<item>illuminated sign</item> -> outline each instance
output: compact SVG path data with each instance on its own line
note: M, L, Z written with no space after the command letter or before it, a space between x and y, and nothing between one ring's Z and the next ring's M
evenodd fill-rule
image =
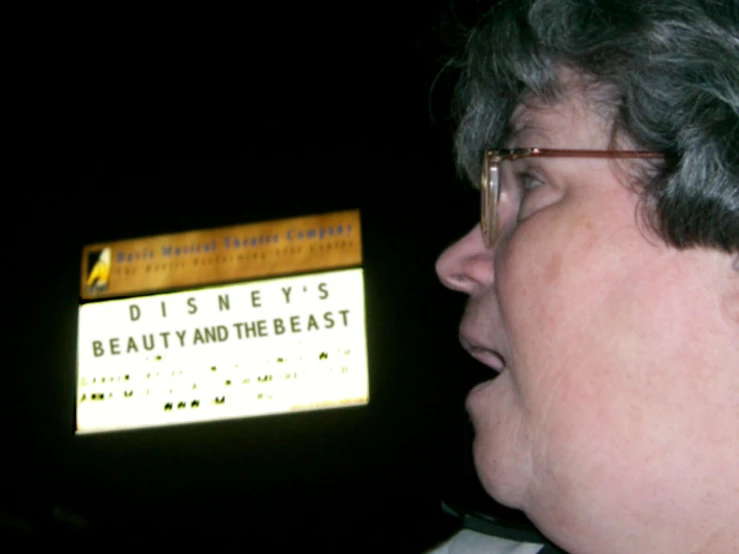
M367 404L369 395L365 324L363 270L357 267L288 277L266 279L151 295L93 301L82 305L79 310L76 420L77 434L218 420L323 408ZM89 295L110 292L116 280L117 267L129 262L145 273L147 263L156 264L155 259L117 261L121 242L86 248L83 254L83 290ZM207 260L212 251L193 254L184 264L206 268L200 272L187 270L187 282L212 283L215 277ZM149 287L159 291L177 281L177 268L171 269L167 285L155 276ZM334 223L334 239L338 225L344 226L339 242L359 233L357 216L353 231L346 230L347 223ZM139 240L176 244L176 236ZM300 219L284 226L297 235ZM305 242L302 246L309 251L323 240L314 235L315 245ZM295 263L282 254L284 261L278 272ZM330 252L329 267L338 265L335 252ZM312 256L311 265L320 268L321 256ZM136 281L137 290L146 290L146 281ZM116 286L126 283L124 271Z
M292 274L362 265L360 214L356 210L259 223L96 244L86 246L83 251L81 269L81 299L89 300L195 287L208 284L241 281L269 276Z

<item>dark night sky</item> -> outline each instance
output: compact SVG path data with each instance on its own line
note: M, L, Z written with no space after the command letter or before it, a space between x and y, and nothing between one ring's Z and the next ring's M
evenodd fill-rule
M420 552L453 531L456 523L439 511L441 498L478 500L478 485L470 470L471 436L463 406L466 391L486 373L464 354L455 337L464 298L442 289L433 272L434 259L444 247L474 224L478 209L476 193L454 176L448 107L451 78L442 78L432 95L432 82L451 50L439 32L454 17L447 3L418 2L389 7L367 3L343 6L276 4L268 9L180 8L168 10L143 7L66 14L58 49L48 54L58 61L59 77L51 97L61 131L50 183L31 183L21 191L30 235L15 234L22 271L33 273L11 305L24 308L11 335L10 466L3 479L5 512L23 516L53 536L47 513L55 504L88 518L90 530L75 541L175 545L206 537L213 550L249 550L257 544L277 549L312 547L341 552L386 551ZM362 211L371 402L364 407L83 437L72 434L80 247L85 243L245 223L353 208ZM473 11L474 1L456 9Z

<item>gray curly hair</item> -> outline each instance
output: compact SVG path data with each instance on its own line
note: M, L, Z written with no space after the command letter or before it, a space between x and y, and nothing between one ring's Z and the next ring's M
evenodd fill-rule
M527 94L549 103L561 99L565 89L559 78L562 67L574 68L587 82L604 85L610 94L596 101L606 102L613 115L613 135L626 134L637 148L664 153L664 162L639 184L650 227L667 243L679 248L708 247L731 253L739 253L739 0L515 0L499 2L470 34L463 62L463 72L455 94L455 109L459 123L455 141L458 165L471 179L477 180L483 150L498 146L505 140L511 113Z

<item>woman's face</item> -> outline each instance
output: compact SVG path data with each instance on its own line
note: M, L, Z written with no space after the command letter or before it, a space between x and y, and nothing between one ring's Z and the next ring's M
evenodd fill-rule
M523 509L544 533L572 552L608 552L617 542L629 548L624 528L639 533L659 513L668 521L689 523L689 515L710 499L695 497L720 475L739 491L739 357L738 322L725 314L738 295L737 278L724 254L700 250L679 251L664 245L641 226L638 198L615 163L606 159L529 158L515 162L503 172L500 212L502 234L492 249L486 249L479 225L441 255L436 269L444 285L470 295L460 329L461 344L475 357L501 374L471 390L466 403L476 430L474 458L484 488L501 503ZM555 107L519 106L513 117L513 147L609 149L609 127L577 91ZM653 545L660 549L672 539L651 527ZM704 455L722 444L721 457ZM515 188L513 176L527 189ZM723 503L721 494L711 501Z

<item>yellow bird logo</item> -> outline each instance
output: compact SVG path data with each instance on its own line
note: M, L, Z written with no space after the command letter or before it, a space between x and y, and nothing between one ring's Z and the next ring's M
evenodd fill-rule
M111 267L111 250L109 247L103 249L88 276L87 283L86 283L89 290L107 290Z

